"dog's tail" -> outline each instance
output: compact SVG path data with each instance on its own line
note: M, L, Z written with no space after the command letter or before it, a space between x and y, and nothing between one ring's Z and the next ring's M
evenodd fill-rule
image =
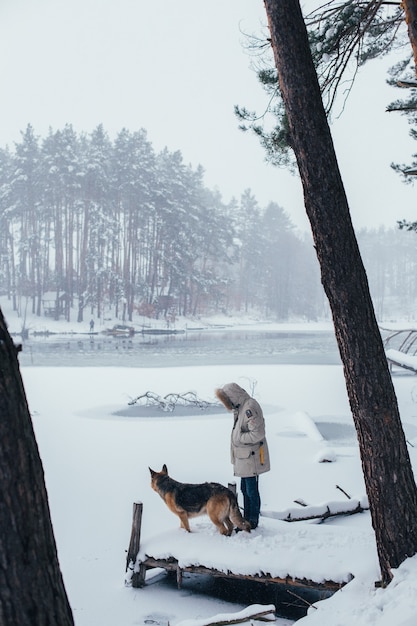
M236 527L242 530L249 532L251 531L251 525L241 514L235 494L230 490L229 502L230 500L230 511L229 515L232 522Z

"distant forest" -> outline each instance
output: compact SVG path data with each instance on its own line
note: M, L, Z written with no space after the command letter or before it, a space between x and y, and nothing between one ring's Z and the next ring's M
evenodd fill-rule
M238 198L225 205L220 193L204 186L204 170L186 165L180 151L155 153L144 129L134 132L123 129L112 142L101 124L90 134L77 134L70 124L41 140L29 124L12 150L0 148L0 294L8 297L19 315L29 308L32 313L81 322L92 314L102 318L108 312L124 321L132 321L135 314L153 317L197 316L218 313L251 313L277 320L303 319L314 320L329 317L327 303L321 286L318 265L310 234L299 233L286 212L275 201L261 208L249 188ZM368 276L377 315L380 320L396 316L414 318L417 298L417 234L393 228L388 230L359 231L358 239Z

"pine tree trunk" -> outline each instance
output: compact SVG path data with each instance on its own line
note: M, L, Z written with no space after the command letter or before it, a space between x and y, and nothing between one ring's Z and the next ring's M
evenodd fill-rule
M415 72L417 75L417 4L416 0L402 0L401 5L404 11L405 15L405 20L407 25L408 33L409 38L413 53Z
M295 153L303 185L305 206L310 222L321 271L322 283L330 303L338 345L343 365L348 395L359 442L363 471L375 534L383 584L388 584L392 577L391 569L399 566L403 560L417 552L417 492L395 394L369 291L368 283L350 217L348 204L339 170L332 140L308 43L307 33L298 0L265 0L265 4L280 87L287 113L290 131L290 141Z
M8 333L3 316L0 310L0 625L5 626L72 626L73 620L58 563L56 548L50 516L42 466L37 447L18 364L16 349Z

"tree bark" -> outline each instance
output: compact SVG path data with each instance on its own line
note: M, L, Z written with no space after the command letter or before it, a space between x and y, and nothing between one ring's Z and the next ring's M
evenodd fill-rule
M17 350L10 337L3 316L0 310L0 625L8 626L72 626L74 622L59 567L41 461L39 455L17 360Z
M369 290L367 278L351 221L347 199L342 181L311 55L306 29L298 0L264 0L280 87L289 123L291 145L294 150L303 186L305 207L311 225L316 251L320 265L322 283L330 304L337 341L343 365L347 391L359 442L362 465L377 547L383 585L388 584L392 578L391 569L399 566L403 560L417 552L417 492L395 394Z
M401 5L405 13L405 19L407 26L409 39L412 47L414 61L415 71L417 75L417 0L402 0Z

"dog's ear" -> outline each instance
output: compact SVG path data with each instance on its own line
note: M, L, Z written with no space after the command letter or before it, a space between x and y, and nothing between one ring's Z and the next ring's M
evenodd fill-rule
M168 474L168 470L166 464L164 464L162 468L162 472Z
M156 472L149 467L149 469L152 479L156 473Z

